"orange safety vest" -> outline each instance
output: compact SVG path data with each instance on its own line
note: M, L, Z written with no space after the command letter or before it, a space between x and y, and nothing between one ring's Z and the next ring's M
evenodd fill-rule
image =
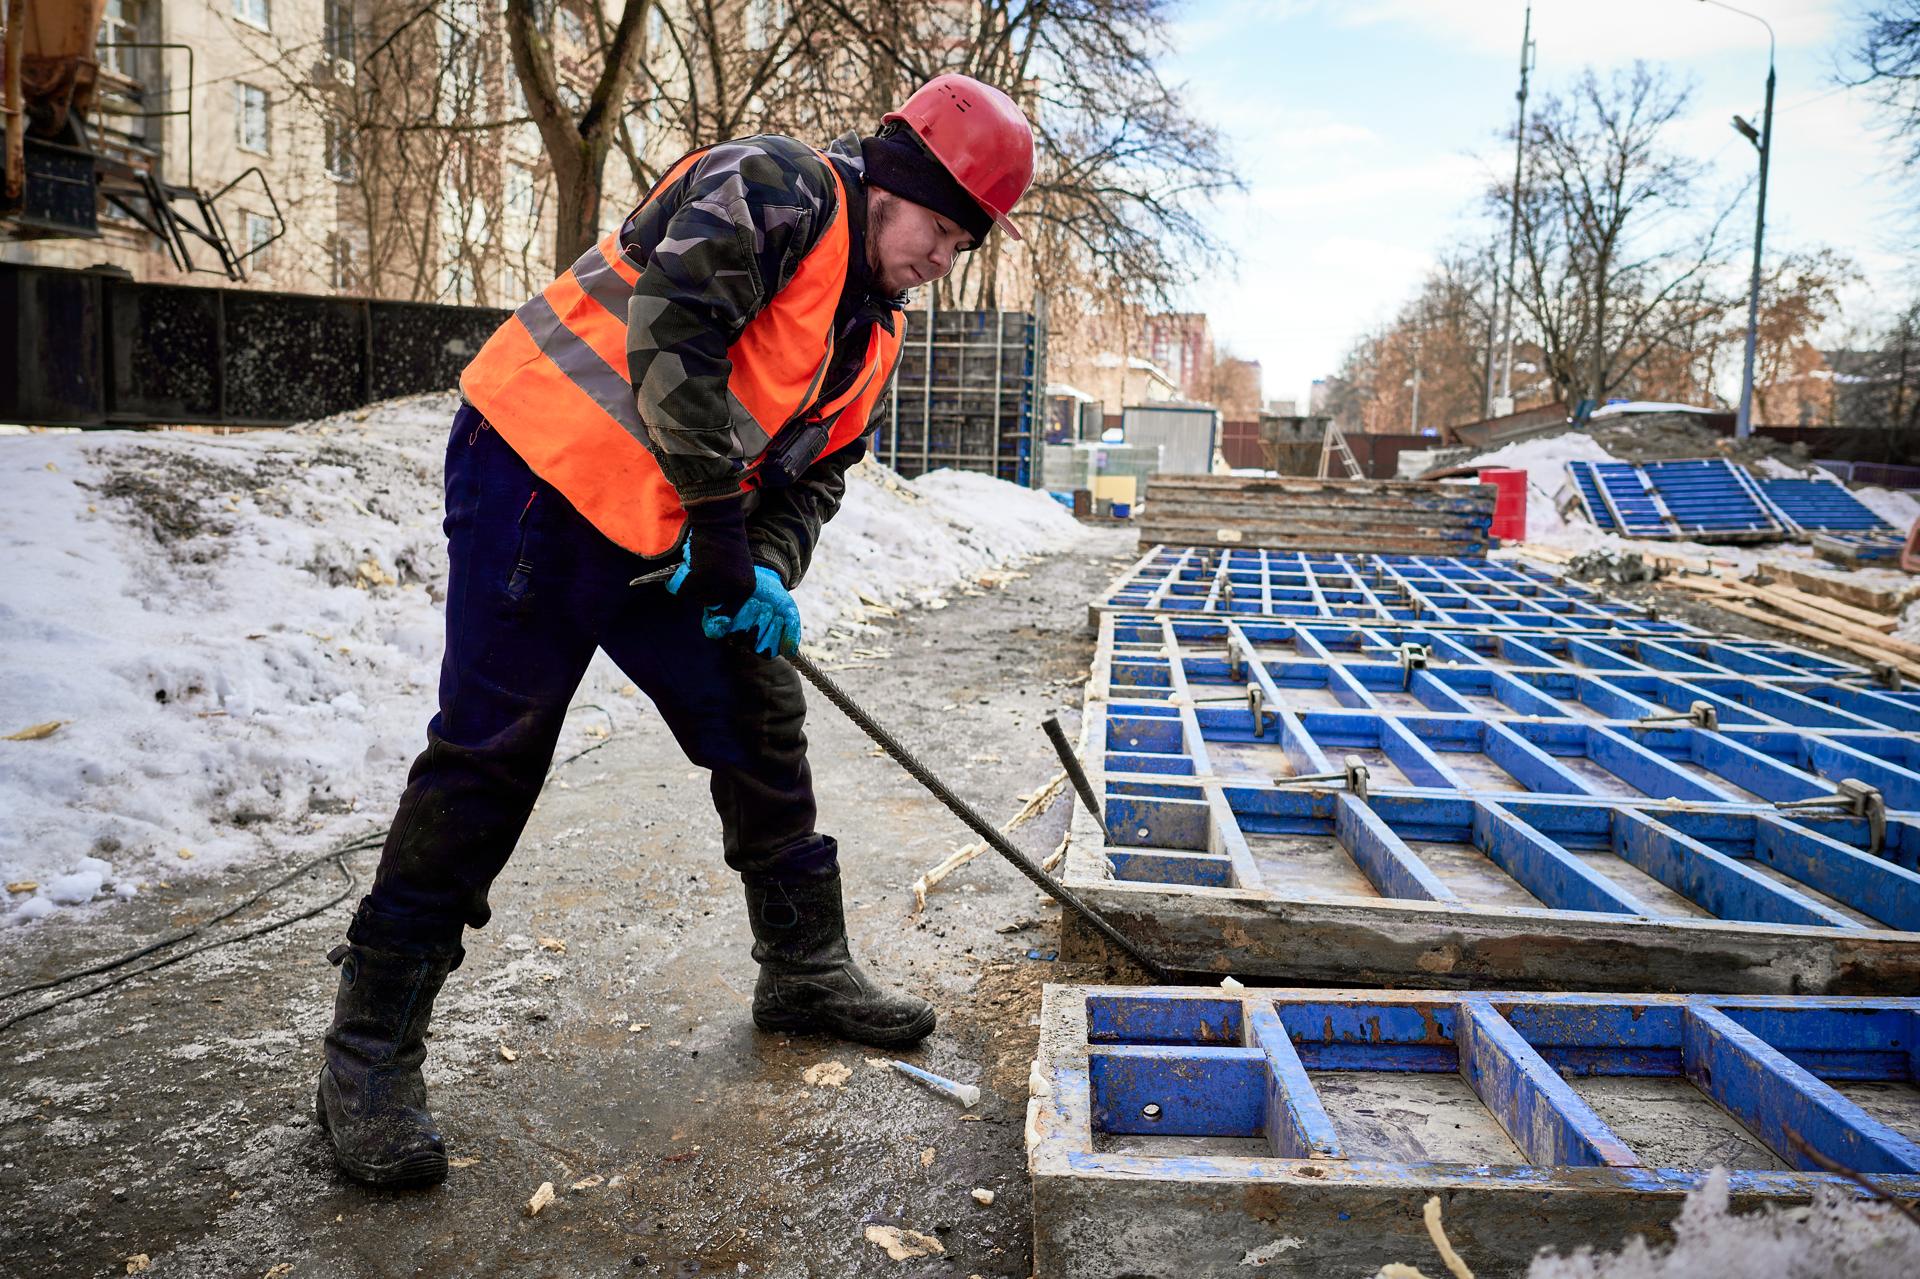
M684 509L647 445L626 359L626 308L641 271L622 255L616 231L607 234L539 295L522 305L489 339L461 374L462 393L532 469L617 545L646 556L661 556L677 547L685 522ZM831 423L821 457L859 440L898 357L902 326L873 325L860 375L847 391L822 404L815 399L834 355L834 318L850 264L845 187L835 166L822 155L838 196L833 218L785 287L766 303L730 348L729 390L769 439L806 422ZM702 148L676 163L639 207L647 207L705 153ZM751 491L761 449L740 485Z

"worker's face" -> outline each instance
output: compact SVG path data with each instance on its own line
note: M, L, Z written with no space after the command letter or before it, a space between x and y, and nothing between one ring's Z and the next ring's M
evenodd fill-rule
M883 293L894 294L937 280L950 272L959 253L975 246L967 232L939 213L876 186L869 189L867 252L870 271Z

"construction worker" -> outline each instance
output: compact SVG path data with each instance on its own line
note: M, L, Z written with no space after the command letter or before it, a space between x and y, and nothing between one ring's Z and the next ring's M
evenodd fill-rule
M870 138L848 133L823 152L784 136L753 136L697 150L677 162L622 224L500 327L464 371L445 467L450 570L439 706L389 831L374 883L330 958L341 970L315 1108L344 1172L371 1185L432 1185L446 1176L445 1146L425 1103L424 1039L435 996L462 959L462 929L487 924L489 886L509 858L541 789L570 700L598 647L655 703L688 759L709 770L728 865L742 876L759 972L752 1018L769 1032L824 1032L883 1047L915 1043L935 1026L930 1003L880 986L849 954L835 840L816 831L799 676L773 655L797 651L801 622L793 598L822 525L835 514L900 349L906 291L941 278L996 225L1019 238L1007 215L1031 183L1034 143L1028 122L1006 94L963 75L942 75L915 92Z

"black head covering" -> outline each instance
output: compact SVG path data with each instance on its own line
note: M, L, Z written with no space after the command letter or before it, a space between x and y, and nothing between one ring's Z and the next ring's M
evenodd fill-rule
M959 184L937 158L928 151L909 126L897 121L884 125L878 135L860 140L868 183L891 192L946 217L967 232L976 245L982 242L994 224L990 214Z

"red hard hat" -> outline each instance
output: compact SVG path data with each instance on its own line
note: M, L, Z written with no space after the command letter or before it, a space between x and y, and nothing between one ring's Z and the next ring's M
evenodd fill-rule
M904 121L963 188L984 208L1003 231L1016 240L1023 238L1007 216L1031 184L1034 165L1034 146L1031 126L1022 112L1004 92L970 77L951 73L940 75L914 92L899 109L884 116L883 122Z

